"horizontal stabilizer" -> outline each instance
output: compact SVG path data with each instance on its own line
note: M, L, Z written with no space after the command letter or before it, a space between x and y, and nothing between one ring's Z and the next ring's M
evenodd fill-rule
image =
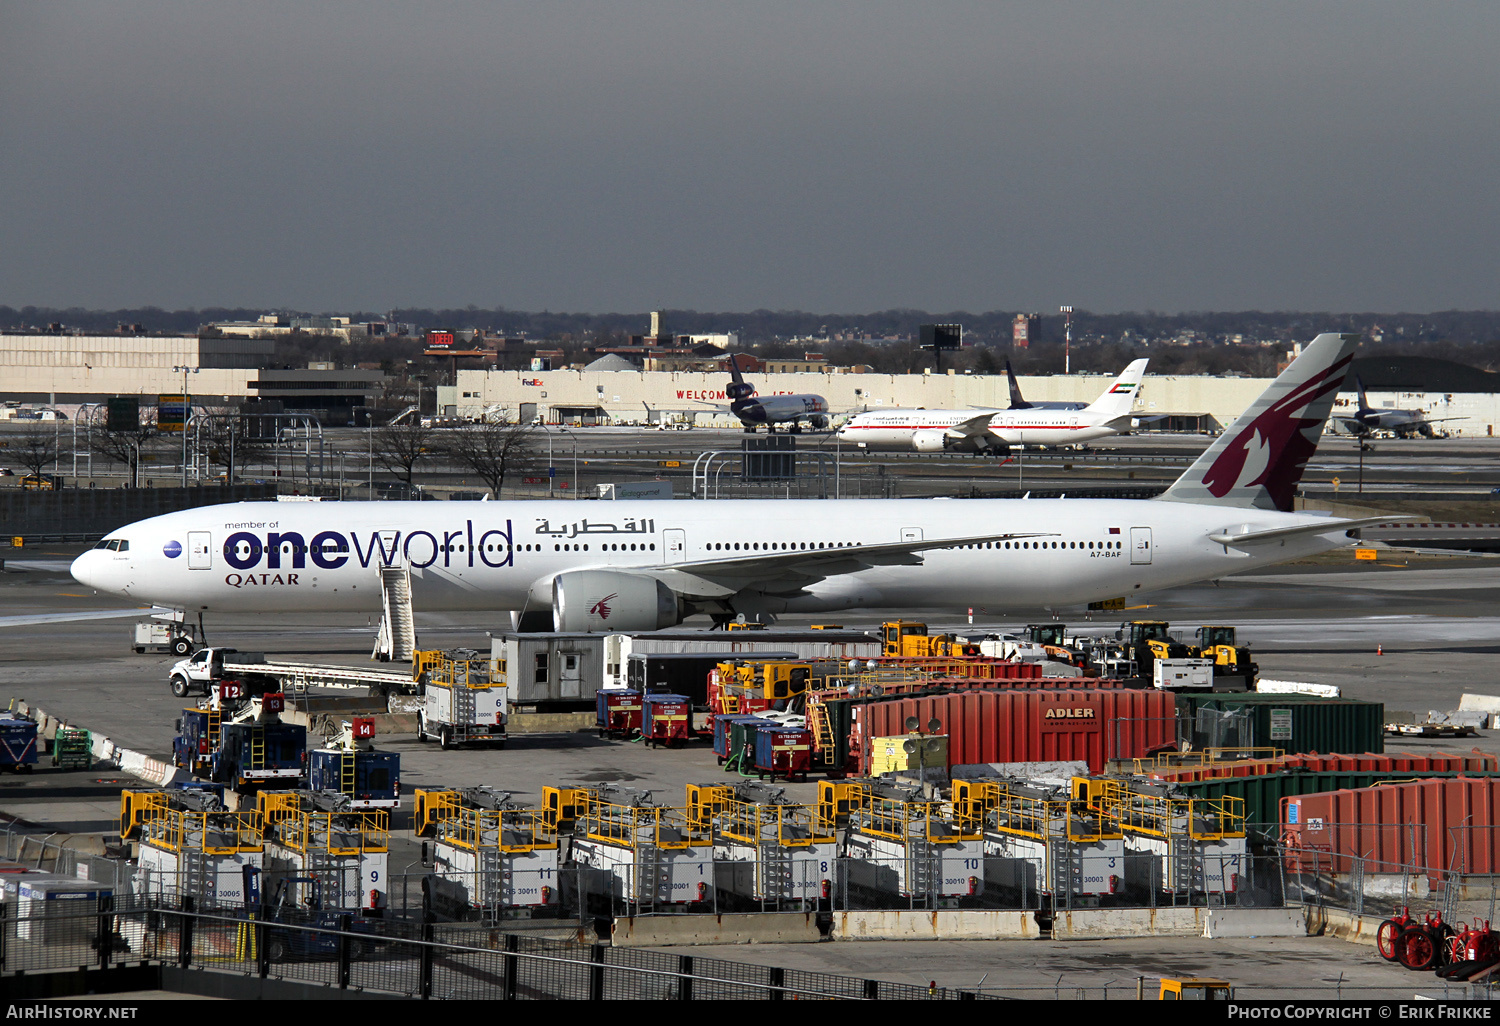
M1331 519L1326 523L1306 524L1292 527L1255 531L1245 530L1237 531L1230 529L1209 536L1209 540L1227 546L1254 545L1304 535L1330 533L1411 520L1411 515L1363 518L1349 520Z

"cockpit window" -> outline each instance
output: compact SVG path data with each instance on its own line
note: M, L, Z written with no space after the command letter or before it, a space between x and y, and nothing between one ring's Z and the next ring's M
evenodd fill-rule
M93 547L95 549L110 549L112 544L112 540L102 540Z
M129 550L129 544L128 540L122 539L106 539L96 544L93 548L119 552L124 552Z
M122 539L115 542L116 546L115 551L124 552L129 550L130 544L128 540Z

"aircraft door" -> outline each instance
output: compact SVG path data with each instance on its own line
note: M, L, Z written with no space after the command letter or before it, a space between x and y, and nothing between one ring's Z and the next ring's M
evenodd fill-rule
M378 532L380 566L399 566L403 562L398 547L401 532L397 530L382 530Z
M212 570L211 532L188 532L188 568L196 570Z
M1148 565L1152 563L1152 529L1148 527L1132 527L1130 531L1131 535L1131 564Z
M664 563L677 563L685 560L685 530L679 529L669 529L663 531L664 554Z

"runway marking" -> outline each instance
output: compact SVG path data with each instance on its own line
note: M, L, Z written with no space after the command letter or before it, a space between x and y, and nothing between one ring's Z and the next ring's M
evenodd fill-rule
M61 597L73 597L84 598L89 596L79 593L57 593L55 594Z

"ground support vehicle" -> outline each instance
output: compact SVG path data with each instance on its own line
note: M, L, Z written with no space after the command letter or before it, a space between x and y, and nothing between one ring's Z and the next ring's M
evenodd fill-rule
M325 907L320 881L313 877L281 877L276 880L268 901L261 903L261 875L258 871L246 870L246 889L252 917L266 924L261 934L264 938L266 961L273 962L338 959L343 941L337 931L345 930L369 935L347 940L347 956L352 962L364 959L384 943L380 920L352 914L344 910ZM248 955L255 957L253 931L247 931Z
M1215 978L1161 978L1158 999L1164 1001L1194 1000L1211 1001L1232 1001L1234 997L1234 987L1227 981Z
M670 747L679 747L688 743L693 737L691 705L687 696L672 694L648 694L642 695L642 715L641 736L651 747L658 747L664 744Z
M12 711L0 712L0 769L7 769L17 773L30 773L38 760L38 725L35 720Z
M243 794L265 786L297 787L304 781L306 752L306 728L279 721L286 699L281 693L270 693L251 698L235 712L226 716L217 695L206 708L184 710L173 745L175 765ZM221 693L230 686L220 683Z
M256 810L229 812L213 792L193 789L122 791L120 831L122 838L138 842L138 869L135 879L136 895L172 903L191 896L200 908L245 904L244 868L261 868L264 863L264 847Z
M558 832L549 826L542 810L519 806L504 792L482 787L463 789L421 789L417 792L418 826L434 838L434 873L446 886L436 892L450 897L455 907L444 910L456 916L471 910L492 913L521 912L535 916L560 909L560 841Z
M629 739L640 732L642 724L642 696L640 692L629 689L601 690L596 693L596 723L600 737L614 737Z
M710 901L714 884L714 850L711 832L692 823L684 809L650 805L648 795L610 793L611 801L591 801L577 820L571 846L571 862L580 869L579 879L586 898L633 914L638 911L664 911Z
M91 733L84 729L69 727L60 727L55 731L52 747L52 758L54 766L65 769L80 769L87 770L93 763L92 752Z
M1191 798L1180 795L1172 785L1138 780L1075 778L1075 794L1084 789L1094 796L1091 804L1118 827L1124 837L1126 856L1125 884L1132 889L1179 896L1232 894L1238 890L1241 874L1249 867L1243 800L1237 797Z
M1043 897L1066 907L1098 903L1122 888L1125 866L1125 847L1122 833L1113 822L1060 788L1005 780L960 780L953 783L953 805L966 826L977 822L983 831L986 891L992 888L1019 896L1023 903Z
M812 683L830 670L837 670L839 664L831 661L821 666L809 662L778 660L763 660L751 658L721 662L710 672L708 680L708 706L711 720L720 715L733 715L785 709L807 692Z
M265 869L315 882L319 904L329 908L347 910L379 910L388 906L389 813L383 810L353 808L345 795L326 791L259 791L255 801L265 840ZM312 894L293 894L293 899L307 900Z
M185 622L141 621L134 625L132 644L133 651L138 654L168 652L180 656L188 656L195 647L195 627Z
M412 675L401 671L387 671L341 665L304 663L268 659L264 654L240 652L233 648L214 647L202 649L174 665L169 672L169 683L175 696L184 697L191 693L209 694L214 683L223 680L240 681L248 694L273 691L300 693L311 687L340 690L357 690L384 696L394 693L409 693L417 686Z
M1249 647L1237 646L1236 627L1223 625L1203 625L1196 630L1197 654L1203 658L1212 660L1214 673L1214 691L1255 691L1259 673L1258 664L1253 661Z
M437 740L444 750L460 745L486 743L501 747L505 745L508 708L506 687L492 675L490 661L470 649L444 653L439 663L427 671L423 689L424 703L418 718L418 741Z
M892 896L924 906L954 906L962 899L979 897L984 891L982 833L973 825L959 824L948 803L923 799L919 790L873 782L860 786L859 806L851 809L844 847L850 901L859 896L887 902Z
M811 765L812 735L806 728L773 723L758 726L755 734L753 766L762 778L768 775L773 782L779 775L789 782L795 777L805 780Z
M724 904L763 909L815 909L827 906L835 878L838 850L837 834L834 826L819 819L816 806L788 803L782 790L751 783L717 786L719 811L713 816L714 883ZM690 786L689 805L691 810L694 797Z
M309 788L314 791L328 791L343 794L354 809L397 808L400 797L400 757L398 753L375 751L373 747L374 719L367 717L357 717L343 722L340 734L327 746L310 751L308 758Z

